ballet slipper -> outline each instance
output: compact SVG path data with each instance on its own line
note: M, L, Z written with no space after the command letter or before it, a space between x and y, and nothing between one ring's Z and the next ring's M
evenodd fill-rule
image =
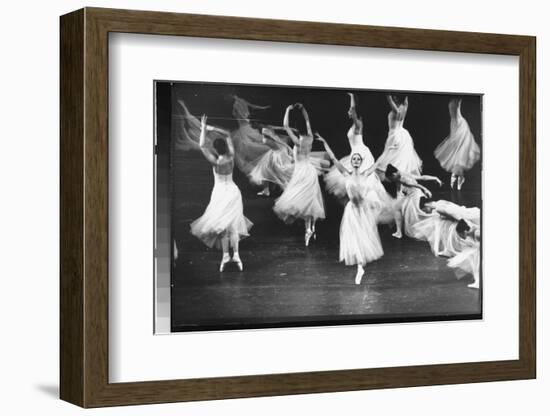
M224 254L220 265L219 271L222 272L224 271L225 267L225 265L229 262L230 262L231 259L228 253Z
M402 238L402 232L399 230L398 230L391 235L394 237L400 239Z
M468 288L479 289L479 279L476 277L474 277L474 282L468 284Z
M235 262L239 270L239 271L243 271L243 264L240 258L238 253L234 253L232 260L234 262Z
M457 185L457 189L460 190L461 190L462 187L465 181L465 177L463 176L459 176L458 178Z
M364 274L364 270L362 266L360 265L358 265L358 268L357 273L355 279L355 284L358 285L361 283L362 278Z
M454 186L457 178L456 179L456 175L452 174L451 177L450 183L450 187L452 190Z
M270 192L268 187L265 188L261 191L256 194L259 196L268 196L266 197L270 196Z
M307 230L305 234L305 246L307 247L312 236L314 234L313 231L309 230Z

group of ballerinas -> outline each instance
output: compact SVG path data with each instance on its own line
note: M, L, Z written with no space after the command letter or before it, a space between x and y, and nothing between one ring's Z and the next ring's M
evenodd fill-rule
M234 96L233 116L239 121L239 129L230 132L207 124L207 116L201 118L198 146L213 168L215 182L210 201L203 215L191 224L191 233L210 246L222 249L221 272L229 262L235 262L240 271L244 269L239 254L239 241L248 235L252 224L244 215L241 192L232 179L234 164L256 185L262 185L259 195L269 196L269 183L281 187L282 193L275 201L272 211L287 224L298 219L305 221L304 243L308 247L311 238L316 239L316 222L326 217L319 176L323 175L326 191L345 202L340 228L339 260L348 265L357 265L355 284L361 284L366 265L384 255L377 224L396 223L394 237L401 238L403 230L407 236L428 242L435 255L448 257L448 266L455 269L459 278L470 273L475 279L470 287L479 288L480 213L478 208L466 208L447 201L427 201L433 195L420 181L434 181L441 186L442 182L435 176L422 175L422 162L415 150L412 136L403 126L408 108L408 98L400 101L394 96L387 95L390 110L388 117L389 131L383 152L376 161L363 140L363 120L358 114L356 96L348 92L350 98L349 117L353 122L347 134L351 150L348 156L338 160L325 138L313 132L307 111L300 102L286 107L282 126L266 125L260 130L250 124L250 109L263 109ZM450 185L460 190L465 182L465 173L480 159L480 150L460 109L461 99L452 99L449 104L451 121L449 134L433 153L444 169L451 173ZM196 142L198 127L184 103L179 102L189 119L185 138ZM305 123L304 131L290 126L290 111L300 111ZM326 152L312 152L313 141L321 142ZM389 182L389 191L383 186L382 181Z

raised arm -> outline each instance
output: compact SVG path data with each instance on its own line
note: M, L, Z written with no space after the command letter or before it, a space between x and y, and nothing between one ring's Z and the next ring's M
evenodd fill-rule
M347 93L350 97L350 107L348 111L348 115L352 120L354 124L355 135L356 134L360 134L362 132L363 122L362 124L362 119L358 117L356 109L356 102L355 97L353 93Z
M290 127L289 122L289 116L290 112L294 106L293 105L289 105L286 109L283 122L283 125L286 132L293 142L297 147L300 143L299 139L294 133Z
M206 123L207 119L207 115L203 115L201 119L201 131L200 135L199 144L201 150L206 159L213 165L217 165L217 159L210 148L207 146L206 139L206 132L208 128Z
M325 149L327 153L331 160L337 168L342 174L347 175L351 174L351 172L345 168L343 164L336 158L332 150L329 146L325 139L317 133L315 133L315 139L323 143Z
M310 137L313 137L313 134L310 122L309 116L304 106L300 103L296 103L296 107L301 110L302 114L306 124L307 132Z
M398 112L399 110L399 109L393 98L391 94L388 94L387 96L387 100L390 106L393 111Z
M433 181L437 183L438 183L439 186L442 186L442 182L438 177L429 175L411 175L415 180L428 181Z

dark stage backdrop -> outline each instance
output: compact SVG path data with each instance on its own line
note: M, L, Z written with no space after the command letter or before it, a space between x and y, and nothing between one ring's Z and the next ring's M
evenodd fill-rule
M212 169L200 151L184 151L175 149L169 133L172 113L178 99L182 99L192 114L199 118L203 114L208 115L208 123L230 130L237 129L237 122L232 118L233 94L254 104L271 106L264 110L251 110L251 123L281 125L285 109L290 104L302 102L309 114L313 130L319 132L329 143L338 158L348 155L350 150L346 134L352 122L348 119L349 97L346 92L353 91L358 99L359 113L364 123L363 136L375 159L382 153L387 135L389 106L385 96L389 92L403 98L408 95L409 107L404 126L411 133L416 150L423 162L423 173L438 176L444 181L443 188L448 190L450 174L442 170L432 152L449 133L450 123L448 103L451 98L462 97L462 113L468 122L478 144L482 146L482 96L468 94L336 89L181 82L169 82L157 81L156 86L157 98L157 141L163 149L171 148L171 195L172 215L171 232L181 254L172 266L172 314L174 331L174 319L185 321L182 310L191 316L194 312L179 302L176 287L184 282L187 292L200 283L200 278L189 277L206 272L196 259L191 261L186 253L208 253L199 261L212 261L210 267L216 271L219 253L206 247L189 233L189 223L201 216L209 200L213 184ZM287 226L275 219L271 209L274 200L255 196L258 191L236 167L233 178L242 192L245 214L254 224L251 236L243 241L241 252L248 252L250 258L254 249L262 246L264 235L288 235L301 236L304 225L300 223ZM326 220L317 224L318 236L337 262L338 248L338 228L343 207L325 192ZM451 199L458 203L481 207L481 160L466 175L467 179L461 194L441 194L433 184L427 185L434 193L434 198ZM300 126L302 120L296 111L290 122L292 126ZM209 300L199 296L192 301L206 305ZM313 150L323 150L321 143L315 142ZM275 245L265 250L276 250ZM342 273L347 269L341 264ZM274 218L266 222L266 216Z

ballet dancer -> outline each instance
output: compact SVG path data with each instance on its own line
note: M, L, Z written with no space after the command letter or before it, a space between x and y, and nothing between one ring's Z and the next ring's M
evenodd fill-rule
M240 190L233 181L232 174L234 166L235 152L229 132L206 125L207 117L203 115L201 121L200 147L206 159L213 166L214 184L208 205L202 216L191 224L191 233L202 241L209 247L215 246L222 249L223 254L219 270L223 272L227 263L231 261L235 262L241 272L244 268L239 255L239 241L249 235L249 231L253 224L243 214L243 204ZM224 135L224 139L217 138L210 146L206 140L207 131L215 131ZM230 248L233 252L231 257L229 253Z
M284 139L278 135L270 128L264 127L262 130L263 137L262 142L270 147L270 150L263 155L249 174L250 181L255 184L264 186L263 190L258 193L258 195L265 196L270 196L269 183L275 184L284 190L290 180L294 168L292 152L292 148L286 143Z
M389 129L383 152L378 159L378 166L382 175L388 164L392 164L401 172L416 175L420 175L422 168L422 162L415 150L413 140L408 130L403 127L408 108L408 97L406 97L402 103L397 104L395 98L387 94L387 99L391 109L388 115L388 121Z
M351 170L335 157L327 142L320 135L316 135L316 139L322 142L327 153L336 167L345 178L345 184L348 200L342 218L340 228L340 239L339 260L348 265L357 265L355 284L360 284L367 264L380 258L384 254L377 227L376 218L376 212L379 207L378 200L375 190L370 187L366 178L375 172L376 166L374 164L366 170L361 169L363 162L362 156L358 153L351 154Z
M463 246L461 251L447 261L447 265L455 270L456 277L460 279L467 275L472 275L474 280L472 283L468 284L469 288L479 289L480 261L480 235L479 228L468 224L465 220L460 220L457 225L456 229L457 233L463 240Z
M480 159L480 149L474 138L467 121L463 116L461 112L461 107L462 99L450 99L448 106L450 115L450 133L437 147L434 152L434 156L439 162L442 168L451 174L450 187L453 188L455 183L457 183L457 189L460 191L465 181L465 172L471 169L476 162Z
M324 203L318 178L319 172L316 164L310 154L314 138L312 132L308 114L302 103L287 106L285 113L283 125L288 135L294 144L294 167L291 178L280 197L276 200L273 209L277 216L289 224L297 219L303 219L305 223L305 245L308 246L312 236L316 238L315 224L318 219L325 219ZM289 122L290 111L295 108L301 111L306 124L307 132L300 132L298 137L290 127Z
M390 194L394 201L391 207L396 226L396 230L392 235L396 238L402 238L403 223L405 232L408 236L416 238L412 226L419 220L420 214L420 208L418 205L418 201L421 196L425 196L431 198L432 194L426 187L418 183L418 181L433 181L437 183L441 186L443 184L439 178L429 175L418 175L401 172L392 164L388 164L384 173L387 180L391 183L390 190Z

